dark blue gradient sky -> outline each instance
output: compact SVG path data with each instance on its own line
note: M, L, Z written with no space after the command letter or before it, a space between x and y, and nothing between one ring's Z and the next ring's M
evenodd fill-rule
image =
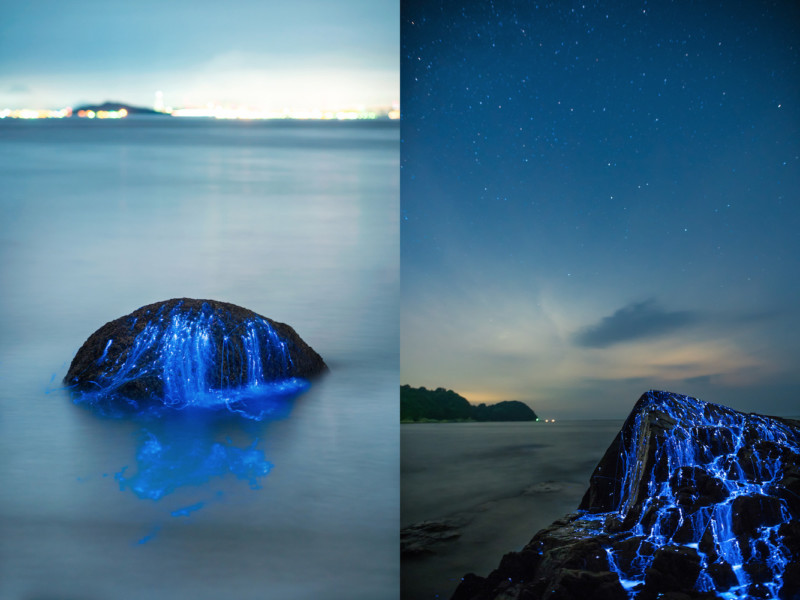
M795 2L567 2L539 3L505 0L477 3L405 0L401 4L402 174L402 262L401 367L403 383L455 389L473 401L524 400L544 416L623 417L647 388L663 388L742 409L779 414L800 414L800 12Z
M244 105L263 109L334 107L390 105L399 98L398 56L399 38L399 10L396 0L297 0L290 2L182 0L137 0L132 2L88 0L31 0L27 2L4 3L0 23L0 108L36 107L52 108L111 99L152 106L156 89L163 91L165 103L172 106L203 105L209 102Z

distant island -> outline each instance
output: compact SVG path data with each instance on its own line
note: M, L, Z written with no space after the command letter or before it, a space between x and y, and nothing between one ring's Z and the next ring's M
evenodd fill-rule
M72 114L77 117L80 112L91 112L95 113L104 112L118 112L124 109L128 115L166 116L171 116L167 113L161 112L148 108L132 106L124 103L107 101L106 103L95 105L85 105L77 107L72 110Z
M435 422L477 422L500 421L535 421L539 418L528 405L518 401L504 401L489 405L484 404L474 405L454 391L443 389L429 390L424 387L414 388L404 384L400 389L401 423Z

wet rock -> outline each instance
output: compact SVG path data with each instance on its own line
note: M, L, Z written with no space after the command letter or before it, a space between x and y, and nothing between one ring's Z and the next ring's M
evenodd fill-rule
M797 600L800 596L800 562L795 562L788 565L784 575L782 585L780 589L779 596L780 600Z
M104 325L90 336L75 355L64 381L73 390L135 401L179 403L189 395L201 395L215 390L254 387L292 378L309 378L328 369L323 360L289 325L274 321L239 306L218 301L181 298L148 305Z
M508 554L488 577L466 576L452 600L620 598L675 600L719 598L718 594L738 589L753 598L800 598L800 503L790 501L800 478L800 422L745 413L676 394L652 391L642 396L593 473L579 510L536 534L521 552Z
M443 542L451 541L461 536L459 528L464 524L460 521L446 520L442 521L425 521L407 527L401 530L401 555L405 557L434 553L438 545Z
M701 570L700 557L695 549L682 546L665 546L654 552L652 564L645 572L643 595L656 594L660 592L690 590L694 589L696 582Z
M591 571L570 569L560 569L553 579L552 585L548 586L545 597L549 600L572 600L580 598L592 599L592 598L612 600L627 600L628 596L624 589L620 584L616 574L606 571L595 572Z
M784 521L784 502L778 498L759 494L746 494L735 497L731 503L732 521L732 532L738 536L748 538L755 534L757 529L761 527L776 525Z
M711 578L714 585L715 589L728 589L738 584L738 581L731 565L725 562L717 561L707 565L707 573Z

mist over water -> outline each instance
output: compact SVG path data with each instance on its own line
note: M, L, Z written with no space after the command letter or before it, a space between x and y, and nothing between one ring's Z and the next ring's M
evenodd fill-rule
M0 122L0 288L0 596L11 599L63 597L64 592L83 598L266 598L394 598L398 583L397 297L399 132L395 123L256 123L131 119L112 123L78 121ZM143 305L176 297L210 298L234 303L293 327L326 361L332 371L258 422L229 413L177 412L171 416L111 418L74 404L60 383L79 345L100 326Z
M431 547L434 553L402 558L401 597L405 600L424 600L450 597L464 574L471 572L484 576L496 568L504 553L520 550L537 531L577 508L589 484L589 477L622 425L621 419L548 423L474 423L406 424L401 426L401 528L425 521L443 521L453 526L460 536Z

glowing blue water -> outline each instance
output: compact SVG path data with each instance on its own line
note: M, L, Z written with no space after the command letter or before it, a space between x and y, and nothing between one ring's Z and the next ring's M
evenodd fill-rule
M797 560L783 543L778 528L793 517L785 499L779 496L787 491L780 480L787 460L796 465L800 456L800 436L796 430L780 422L757 415L746 415L721 406L709 404L687 397L652 391L639 405L630 427L622 428L634 437L622 440L618 471L623 473L615 505L606 513L585 515L585 519L597 523L617 541L635 536L640 539L639 548L633 560L624 560L611 545L607 549L610 566L618 575L630 598L636 598L659 548L681 546L698 555L702 572L693 587L698 591L716 591L729 600L751 598L754 591L761 597L778 598L784 572L790 560ZM738 512L753 511L753 502L764 508L758 515L760 521L750 536L743 535ZM717 571L728 569L727 585L712 579L709 569L713 562Z
M183 486L205 484L209 479L230 473L249 483L251 490L260 488L259 479L267 474L273 466L264 459L263 451L257 449L257 439L248 448L237 448L230 442L208 444L199 439L182 444L174 440L167 442L159 439L151 432L144 428L143 433L144 440L137 453L138 470L135 474L127 476L127 466L115 475L121 490L129 489L141 498L157 500Z

